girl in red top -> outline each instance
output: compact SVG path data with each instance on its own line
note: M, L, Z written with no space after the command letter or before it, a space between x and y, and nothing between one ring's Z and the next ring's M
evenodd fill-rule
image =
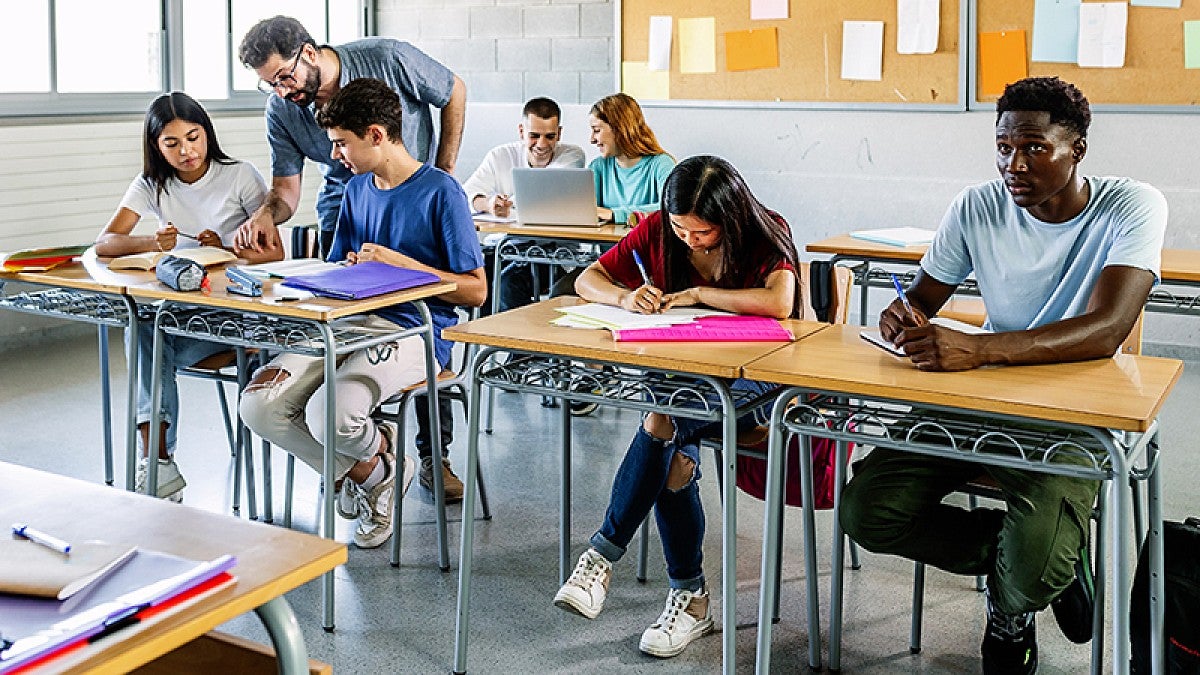
M673 169L666 181L660 210L649 216L579 277L575 289L582 298L647 314L678 306L703 305L732 312L784 318L793 316L800 306L796 251L786 221L760 204L731 164L714 156L689 157ZM650 413L639 428L617 472L605 518L571 576L555 597L555 604L593 619L602 609L611 575L611 564L623 556L635 532L654 506L671 585L664 612L641 636L640 650L659 657L677 656L692 640L714 629L702 567L704 516L698 491L700 438L718 432L720 424ZM740 379L731 387L764 392L770 385ZM651 281L645 284L633 252L638 252ZM739 428L754 425L753 414L739 418Z

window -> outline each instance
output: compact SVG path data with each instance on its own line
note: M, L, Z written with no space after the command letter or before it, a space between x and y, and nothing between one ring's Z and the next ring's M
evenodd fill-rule
M373 0L116 0L104 3L91 0L25 0L0 3L0 33L21 62L0 72L0 116L142 112L152 95L174 89L186 91L213 110L257 109L262 107L262 95L256 89L257 77L237 60L236 51L245 32L260 19L282 14L298 18L319 43L339 44L365 34L365 18L373 13Z

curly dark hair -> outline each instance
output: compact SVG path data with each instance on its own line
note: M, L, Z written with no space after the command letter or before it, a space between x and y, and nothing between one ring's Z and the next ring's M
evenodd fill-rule
M316 120L322 129L338 128L350 131L360 138L364 137L369 126L378 125L384 127L390 140L397 143L402 142L402 108L399 95L382 80L371 78L362 78L353 80L331 97L327 104L317 112Z
M1072 84L1055 77L1037 77L1023 79L1006 86L1003 95L997 100L997 123L1002 113L1010 111L1022 111L1049 112L1051 124L1060 124L1086 138L1091 119L1090 105L1083 93Z
M275 54L285 58L291 58L307 44L311 44L314 48L318 46L314 39L297 19L280 15L259 21L245 35L239 47L238 58L247 67L254 69L261 67Z

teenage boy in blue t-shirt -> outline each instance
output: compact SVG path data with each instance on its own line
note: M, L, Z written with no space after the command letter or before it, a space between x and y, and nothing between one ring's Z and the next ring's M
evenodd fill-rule
M441 337L441 329L456 322L455 306L480 306L488 294L483 261L465 192L446 172L418 161L407 152L401 136L402 109L398 95L379 79L358 79L344 86L317 115L332 144L332 156L355 174L345 189L329 260L355 263L373 261L434 273L443 280L457 283L457 289L427 301L435 326L436 358L443 367L449 362L451 345ZM353 541L363 549L382 545L394 531L391 517L397 468L395 442L388 427L376 424L369 416L381 402L425 378L423 340L415 335L395 343L352 353L337 369L337 440L338 512L346 518L358 518ZM323 455L323 418L323 366L320 358L284 354L257 373L243 394L241 416L254 431L320 471ZM386 327L414 327L422 323L417 308L407 303L380 309L363 320ZM405 493L416 466L406 455L400 497Z
M907 295L912 316L898 298L880 316L881 335L903 349L918 369L936 371L965 370L987 365L1062 362L1111 357L1131 331L1158 276L1168 210L1164 197L1154 187L1125 178L1085 177L1077 169L1087 150L1087 132L1091 117L1088 101L1076 87L1057 78L1029 78L1009 85L997 103L995 146L999 179L965 189L951 205ZM957 461L877 448L860 463L844 494L840 520L850 536L869 550L905 556L956 573L987 576L987 627L981 649L983 673L1032 673L1038 668L1034 613L1050 604L1063 634L1075 643L1087 642L1091 637L1094 596L1086 550L1090 514L1100 485L1095 481ZM928 323L964 279L973 272L987 309L989 334L970 335ZM965 510L941 503L943 497L984 472L1003 490L1008 510Z

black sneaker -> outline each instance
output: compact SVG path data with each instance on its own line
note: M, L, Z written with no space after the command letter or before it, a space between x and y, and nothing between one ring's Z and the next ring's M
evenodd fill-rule
M1034 614L1030 613L1014 616L1001 614L990 607L990 601L988 623L981 647L983 675L1031 675L1037 671L1037 647Z
M1095 597L1093 576L1086 545L1075 565L1075 579L1050 603L1054 616L1064 636L1073 643L1084 644L1091 640L1093 632L1094 602Z

